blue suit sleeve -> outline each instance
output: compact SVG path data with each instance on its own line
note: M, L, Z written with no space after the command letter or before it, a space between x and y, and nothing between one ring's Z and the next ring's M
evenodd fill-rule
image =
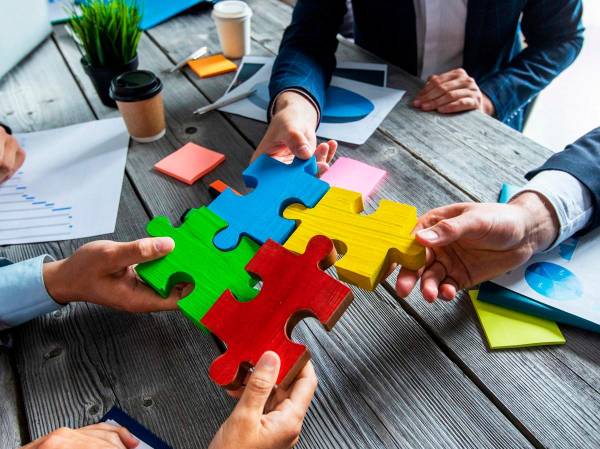
M600 226L600 126L582 137L572 144L566 147L564 151L555 154L539 168L528 173L525 178L530 179L540 172L547 170L558 170L566 172L578 179L581 183L587 187L591 194L594 210L588 230L595 228Z
M322 112L325 100L325 93L335 67L335 52L337 48L337 33L343 21L346 10L345 0L298 0L293 12L291 24L285 30L277 57L274 64L269 86L271 103L280 92L290 88L300 89L311 97ZM272 110L270 103L268 111Z
M479 87L490 99L495 106L496 116L499 120L505 122L514 117L526 106L559 74L573 62L579 53L583 44L582 5L581 0L529 0L524 10L521 26L528 46L522 51L504 68L480 80Z
M44 314L62 307L49 296L44 283L42 269L44 261L51 256L43 256L13 264L0 263L0 330L16 326Z

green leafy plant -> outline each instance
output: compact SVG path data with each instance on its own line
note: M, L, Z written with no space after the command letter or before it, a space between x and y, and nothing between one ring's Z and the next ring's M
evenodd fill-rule
M69 21L69 24L85 53L85 60L89 65L97 67L114 67L126 64L136 56L138 43L142 32L140 28L141 14L136 2L130 5L124 0L89 0L80 4L81 15L77 17L75 11Z

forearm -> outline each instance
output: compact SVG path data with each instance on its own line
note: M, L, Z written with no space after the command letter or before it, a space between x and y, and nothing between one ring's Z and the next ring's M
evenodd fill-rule
M299 0L295 6L291 24L285 30L277 57L274 64L269 87L272 100L282 91L291 88L297 88L301 89L311 96L321 110L324 104L325 92L335 66L335 53L337 46L337 32L342 22L346 10L345 1L341 0L322 1L318 0Z

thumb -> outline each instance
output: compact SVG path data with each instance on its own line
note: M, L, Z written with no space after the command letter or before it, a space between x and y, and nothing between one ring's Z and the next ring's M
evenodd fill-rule
M173 239L169 237L158 237L156 238L145 238L130 242L120 243L115 243L116 247L113 258L116 263L120 268L157 259L166 255L174 249L175 243Z
M477 214L471 213L466 213L450 218L441 220L433 226L417 231L416 237L419 242L425 246L432 247L436 247L448 245L462 238L473 239L480 238L486 233L488 228L485 221L480 219Z
M296 131L290 131L284 139L284 143L293 154L295 156L299 158L304 160L309 159L312 155L314 151L314 145L311 146L309 141L303 133Z
M263 354L256 365L254 371L250 377L244 391L236 408L255 415L258 419L262 415L266 404L276 383L280 367L280 358L275 352L269 351Z

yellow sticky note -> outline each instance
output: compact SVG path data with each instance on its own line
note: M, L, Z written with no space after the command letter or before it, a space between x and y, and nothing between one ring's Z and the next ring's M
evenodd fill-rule
M188 61L188 65L200 78L215 76L230 72L237 70L237 65L223 56L222 54L219 54Z
M565 338L555 322L536 317L481 301L477 299L479 290L470 290L469 294L474 308L478 316L490 349L501 349L564 344Z

